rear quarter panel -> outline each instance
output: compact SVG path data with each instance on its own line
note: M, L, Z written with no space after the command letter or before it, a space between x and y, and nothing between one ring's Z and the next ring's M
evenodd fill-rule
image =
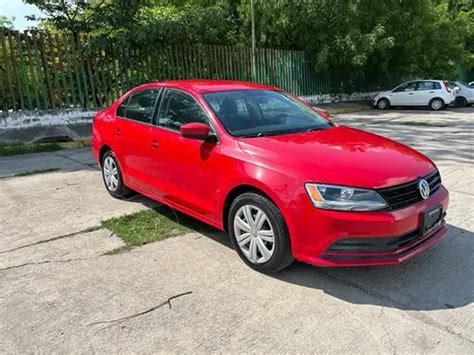
M99 111L95 116L93 122L93 128L92 151L94 159L100 164L100 157L99 157L101 148L105 145L108 145L113 151L115 148L114 133L115 119L113 106L107 109Z

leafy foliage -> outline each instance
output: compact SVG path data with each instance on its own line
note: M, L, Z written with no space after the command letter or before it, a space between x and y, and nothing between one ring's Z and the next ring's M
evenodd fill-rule
M0 15L0 28L2 27L10 29L13 29L14 25L13 24L13 19L9 18L10 17Z
M467 4L471 1L457 0L382 0L280 0L272 2L259 2L256 15L258 43L265 46L276 46L303 49L310 53L317 68L321 70L335 70L344 72L348 78L356 78L366 75L369 71L374 70L398 77L454 77L457 72L457 64L468 64L473 48L467 48L467 42L472 44L473 26L472 7ZM240 9L243 20L244 38L248 38L250 25L249 0L242 2Z
M305 50L317 70L337 72L347 79L349 84L368 76L375 70L385 79L390 77L399 78L428 77L452 79L457 75L460 66L469 69L474 67L474 12L471 0L275 0L269 1L255 0L255 10L257 46ZM41 25L51 31L68 31L74 34L88 33L96 45L105 45L113 41L131 49L144 48L160 43L197 43L233 45L237 44L250 45L251 32L250 0L24 0L29 3L37 5L46 16Z

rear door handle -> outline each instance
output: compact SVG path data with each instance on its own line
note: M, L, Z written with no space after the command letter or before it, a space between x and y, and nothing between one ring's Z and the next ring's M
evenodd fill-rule
M122 135L122 133L120 129L116 129L115 131L115 135L118 137Z
M154 138L151 142L151 146L153 149L157 149L159 146L159 144L157 140L155 139Z
M408 95L414 95L414 93L408 93Z
M434 93L434 91L429 91L429 93Z

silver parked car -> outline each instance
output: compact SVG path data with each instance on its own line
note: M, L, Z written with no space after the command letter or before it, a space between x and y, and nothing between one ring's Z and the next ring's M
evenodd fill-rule
M434 110L441 110L455 101L455 96L447 81L437 80L417 80L404 83L389 91L381 92L373 98L373 105L381 109L387 109L392 106L427 106Z
M473 104L474 102L474 81L472 86L464 82L458 81L450 83L450 87L451 87L455 95L456 103L457 106L461 106L462 107Z

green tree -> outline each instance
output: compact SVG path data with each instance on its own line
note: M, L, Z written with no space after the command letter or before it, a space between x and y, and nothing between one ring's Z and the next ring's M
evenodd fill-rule
M14 27L14 23L13 25L14 18L8 18L10 17L0 15L0 27L11 29L15 28Z
M417 77L454 78L460 65L468 69L474 67L474 17L472 0L268 0L255 0L257 46L304 50L316 69L321 72L337 73L345 83L348 90L358 81L376 76L385 82L390 78L400 79ZM200 43L233 45L237 44L250 45L250 0L24 0L29 3L37 5L45 15L42 26L50 30L70 32L76 36L80 33L88 33L92 45L106 45L110 43L120 43L121 47L145 49L161 43Z
M472 55L472 5L467 5L468 1L460 0L331 0L277 0L265 2L256 1L257 45L306 50L318 71L328 71L340 73L348 82L372 75L375 71L380 76L401 78L424 77L453 78L456 74L458 64L470 62ZM243 0L240 9L243 25L241 40L249 44L250 32L250 21L249 0Z
M42 26L49 30L55 30L69 32L76 38L81 33L86 33L91 31L106 0L23 0L26 3L34 5L43 13L44 17L33 15L27 16L27 19L37 21L43 21Z

